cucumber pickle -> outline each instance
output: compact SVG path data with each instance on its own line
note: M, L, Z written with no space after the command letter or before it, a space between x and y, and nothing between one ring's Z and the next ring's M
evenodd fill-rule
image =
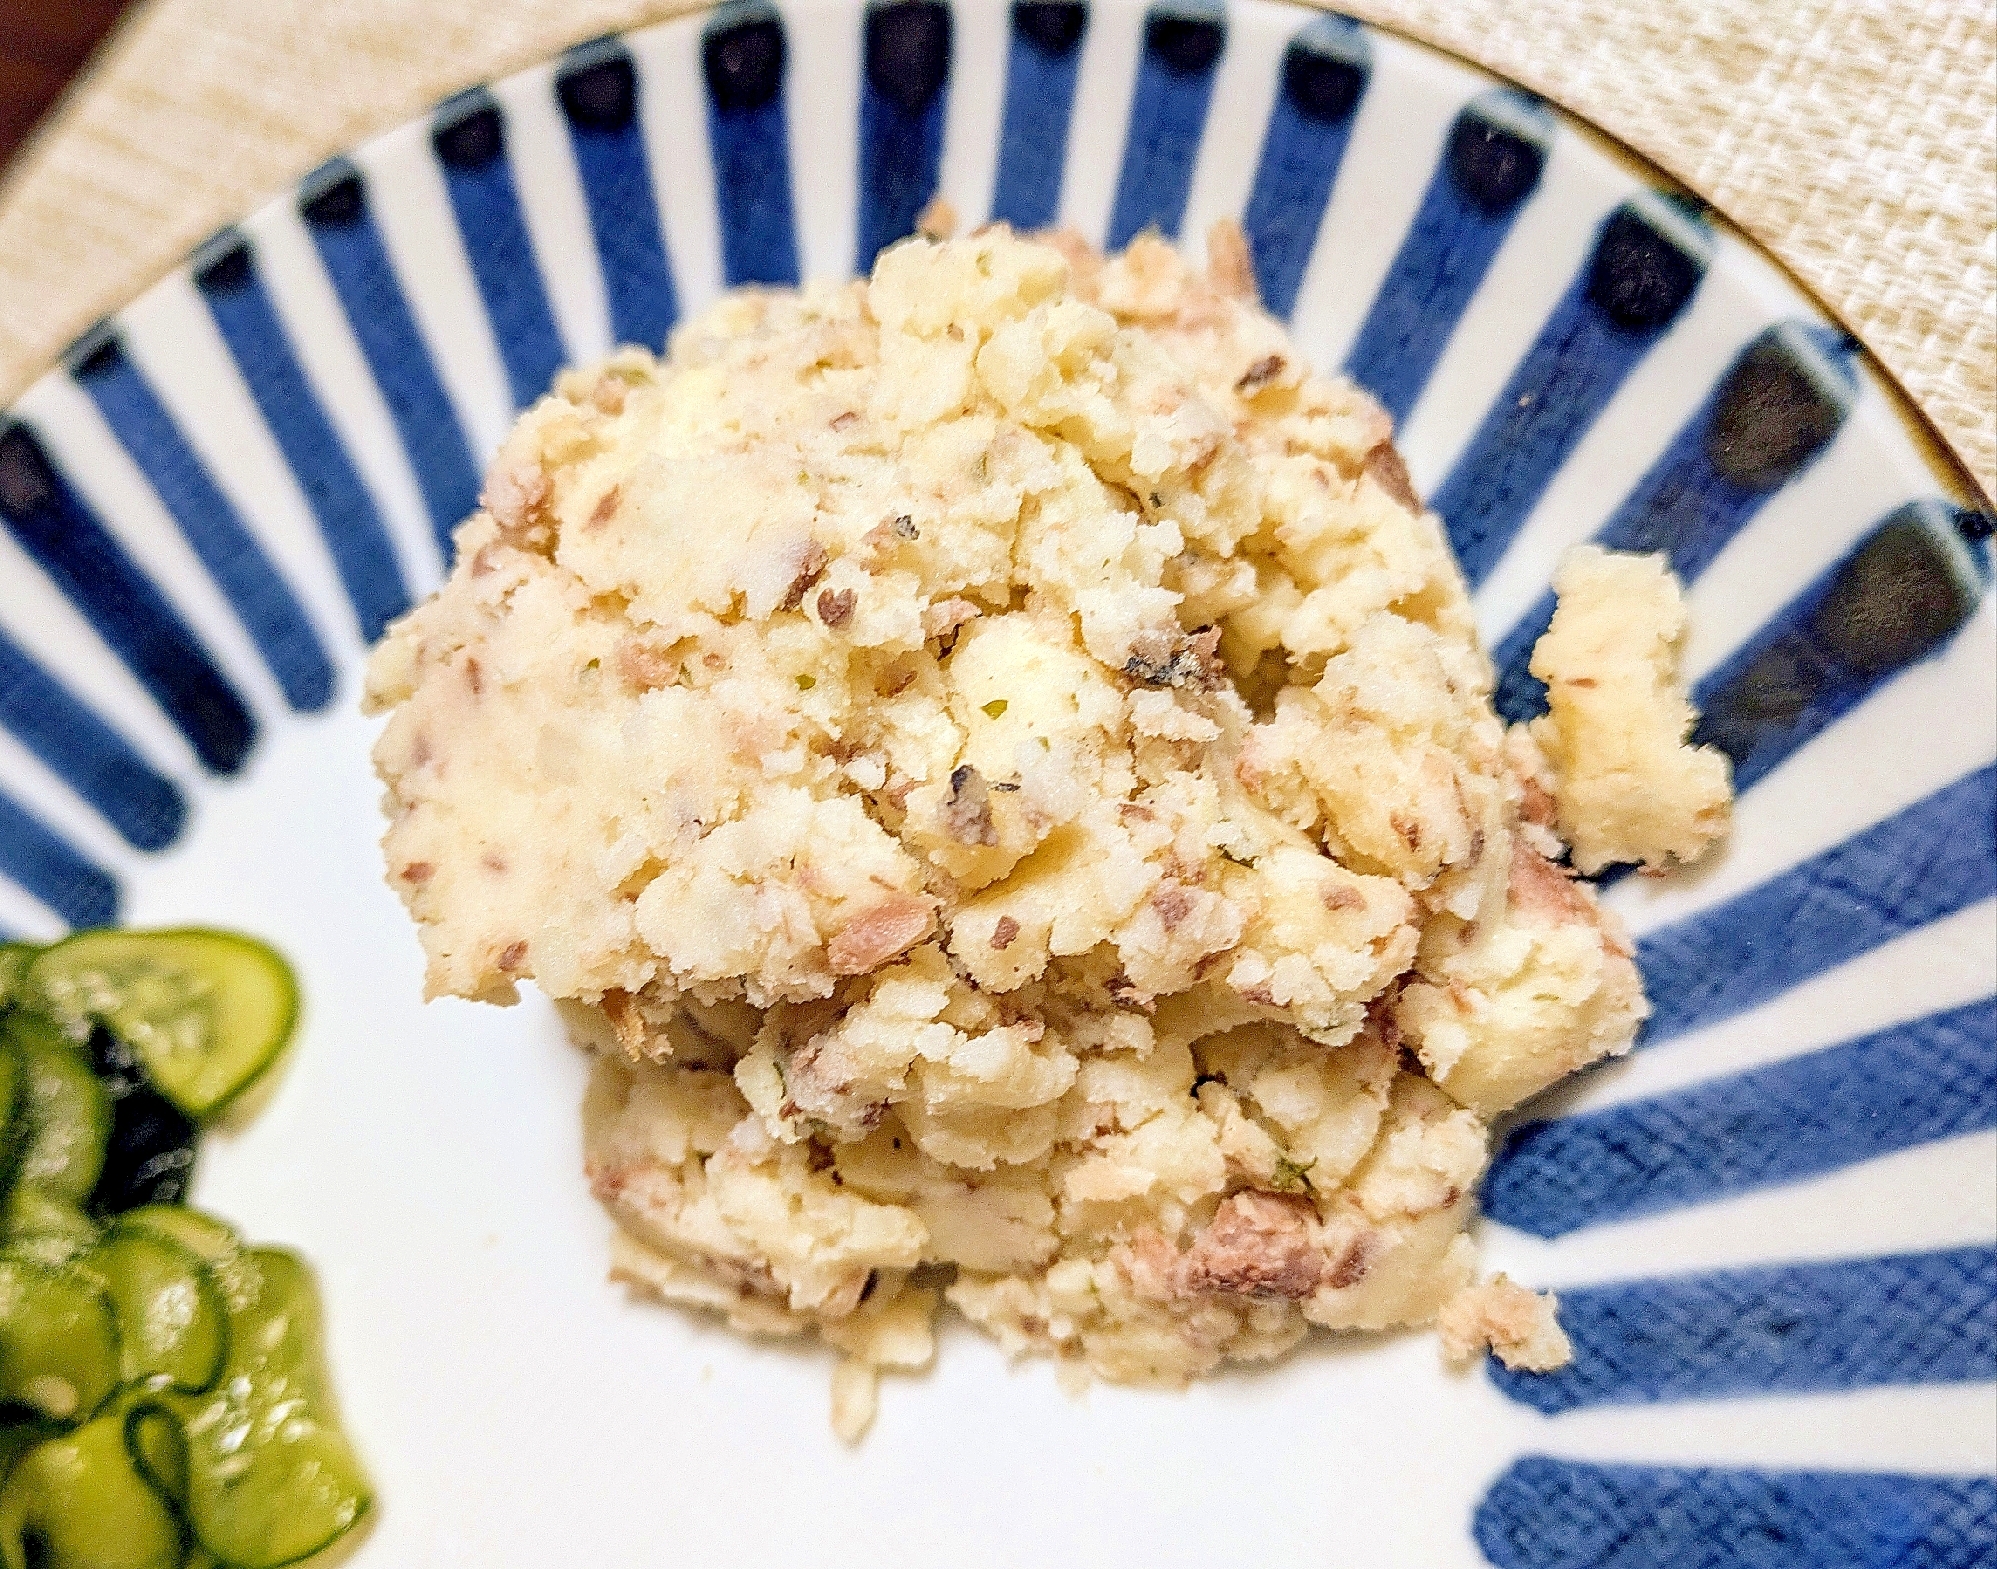
M12 1174L14 1184L78 1206L89 1197L101 1171L110 1130L110 1099L87 1063L48 1019L16 1010L0 1021L0 1033L16 1060L21 1083L18 1140Z
M298 995L288 967L268 946L228 932L190 929L164 932L83 931L48 947L0 943L0 1569L275 1569L311 1558L351 1531L373 1505L368 1479L340 1426L323 1357L318 1292L308 1267L289 1251L246 1247L225 1222L183 1206L198 1130L270 1066L295 1030Z
M37 1445L17 1461L0 1492L0 1563L9 1569L180 1569L185 1559L183 1531L168 1500L140 1473L126 1441L126 1420L114 1411Z

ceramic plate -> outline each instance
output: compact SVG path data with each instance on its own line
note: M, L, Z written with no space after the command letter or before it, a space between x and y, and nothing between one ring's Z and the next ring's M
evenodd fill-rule
M734 3L712 13L595 44L471 94L316 171L82 341L0 426L0 924L31 937L100 921L229 923L269 936L297 960L308 998L304 1032L263 1114L205 1147L197 1197L260 1237L299 1245L322 1270L338 1384L384 1500L361 1566L868 1564L1034 1565L1971 1566L1997 1557L1997 896L1997 628L1987 593L1989 528L1869 362L1773 264L1626 154L1525 94L1380 31L1280 4ZM1333 1340L1176 1396L1101 1388L1077 1400L959 1326L927 1379L888 1382L873 1436L849 1452L828 1431L826 1357L741 1341L605 1283L607 1226L579 1178L581 1064L544 1006L421 1005L418 944L379 872L377 798L356 698L364 646L436 582L487 455L560 364L647 342L726 285L862 270L941 191L967 222L1067 223L1115 247L1149 224L1198 246L1211 219L1241 216L1264 297L1323 369L1350 371L1393 412L1416 483L1448 520L1515 716L1538 701L1521 669L1561 550L1581 538L1668 552L1689 586L1702 734L1734 755L1741 797L1732 847L1700 875L1616 883L1657 1006L1638 1051L1521 1118L1486 1183L1486 1259L1563 1297L1576 1361L1549 1378L1444 1374L1429 1336Z

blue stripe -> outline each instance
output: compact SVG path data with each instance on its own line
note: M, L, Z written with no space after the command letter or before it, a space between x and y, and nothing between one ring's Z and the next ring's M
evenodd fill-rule
M1105 249L1120 250L1144 229L1155 228L1167 238L1177 238L1189 194L1193 170L1211 101L1215 74L1226 39L1225 9L1217 0L1166 0L1149 8Z
M1907 932L1997 894L1997 767L1986 766L1850 839L1707 911L1648 934L1637 944L1637 960L1655 1008L1640 1038L1648 1046L1732 1016Z
M1990 565L1981 515L1934 500L1899 508L1697 685L1693 699L1703 715L1693 738L1723 749L1733 758L1736 790L1749 789L1794 752L1909 666L1939 653L1974 613L1989 585Z
M282 326L247 241L233 231L224 231L202 247L192 262L196 286L264 420L298 482L319 527L366 642L373 642L392 619L408 608L410 597L385 526L372 498L311 385Z
M133 562L47 456L40 441L24 423L0 420L0 517L19 544L66 595L177 726L207 769L226 774L238 771L254 741L257 727L250 711L154 583Z
M1702 281L1713 239L1704 225L1665 198L1646 196L1620 206L1603 224L1588 261L1553 311L1430 502L1444 520L1466 577L1474 587L1486 578L1560 468L1634 368L1679 317Z
M0 794L0 871L76 928L113 924L117 920L120 898L117 881L74 849L66 840L6 796Z
M227 597L294 710L316 713L330 701L335 687L332 665L298 600L244 524L145 377L110 329L101 327L89 334L70 354L71 376L86 392L167 509L210 576Z
M1417 400L1520 211L1537 190L1556 127L1552 113L1536 99L1514 89L1499 88L1478 96L1457 115L1441 160L1345 362L1345 372L1370 391L1398 426Z
M1844 1391L1871 1387L1976 1382L1997 1378L1997 1249L1981 1246L1864 1259L1726 1271L1561 1291L1559 1319L1575 1347L1572 1363L1552 1373L1533 1374L1489 1363L1490 1377L1507 1396L1547 1415L1606 1404L1654 1403L1757 1394Z
M347 318L393 419L412 467L446 564L452 559L452 530L477 506L478 476L471 448L410 309L376 223L368 209L364 183L358 169L343 157L325 164L300 185L299 207Z
M507 154L503 113L490 92L479 86L441 104L432 121L432 138L456 221L506 368L515 408L524 408L544 393L569 357L548 299Z
M1046 0L1018 0L1011 9L1011 31L991 217L1025 231L1053 225L1059 207L1083 37L1088 21L1087 5Z
M678 305L647 151L637 112L639 86L635 65L627 49L614 39L603 39L570 50L557 76L557 92L566 116L609 303L612 332L616 342L660 350L678 317Z
M1889 1153L1997 1125L1997 999L1987 999L1790 1060L1589 1115L1528 1123L1513 1131L1497 1155L1484 1184L1483 1207L1492 1219L1548 1239L1594 1224L1677 1208L1838 1170Z
M1840 332L1800 322L1783 322L1760 333L1738 356L1702 405L1596 535L1597 542L1613 551L1666 552L1676 574L1692 583L1777 491L1808 469L1841 430L1856 395L1853 340ZM1507 719L1525 719L1544 711L1544 686L1527 669L1532 649L1549 624L1556 604L1549 591L1500 644L1494 662L1501 673L1495 702Z
M186 820L186 804L178 786L155 770L123 737L12 641L0 634L0 723L100 814L136 849L160 850L177 838Z
M1902 1569L1989 1569L1997 1560L1997 1481L1981 1476L1954 1477L1843 1472L1790 1472L1591 1465L1530 1455L1517 1461L1495 1481L1476 1512L1473 1528L1478 1545L1496 1569Z
M726 282L795 285L800 278L789 153L789 132L785 90L787 48L782 19L768 0L729 0L713 12L704 29L702 53L707 95L707 119Z
M1287 320L1293 308L1348 143L1357 107L1369 81L1373 53L1366 29L1346 17L1323 16L1307 24L1286 46L1277 92L1242 221L1262 303L1274 315Z
M952 20L948 6L937 0L894 0L867 6L864 27L864 67L859 115L856 272L868 275L880 250L910 235L939 182L952 46Z

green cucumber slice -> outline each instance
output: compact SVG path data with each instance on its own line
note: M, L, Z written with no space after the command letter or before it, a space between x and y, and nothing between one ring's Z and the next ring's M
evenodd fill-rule
M182 1527L168 1503L140 1473L126 1445L124 1415L111 1412L64 1435L45 1440L20 1458L0 1493L0 1562L8 1569L181 1569L185 1555Z
M29 1000L79 1032L93 1019L101 1020L137 1052L158 1090L195 1119L214 1115L270 1066L294 1032L298 1008L296 982L287 963L269 946L241 934L208 929L190 928L154 931L95 930L78 933L43 950L29 964L22 984Z
M148 1205L126 1212L116 1220L121 1229L146 1229L155 1231L187 1250L210 1267L227 1262L242 1251L241 1240L227 1223L205 1212L176 1205Z
M129 1211L117 1218L119 1229L154 1232L189 1252L207 1268L223 1299L227 1311L232 1314L245 1310L252 1300L257 1281L255 1270L247 1263L245 1250L236 1233L225 1222L203 1212L178 1206L152 1205Z
M113 1310L121 1350L121 1376L126 1383L160 1380L191 1394L211 1388L222 1366L226 1339L227 1303L208 1269L193 1252L156 1231L115 1225L79 1263L79 1268L100 1281Z
M185 1512L197 1544L236 1569L278 1569L322 1550L359 1523L372 1505L371 1489L358 1459L338 1426L323 1358L318 1293L309 1269L295 1255L279 1249L254 1249L242 1256L254 1282L247 1304L230 1315L228 1356L215 1391L202 1397L173 1399L187 1444Z
M36 1420L18 1420L0 1426L0 1484L3 1484L18 1460L46 1438L62 1430L54 1424Z
M9 1254L17 1254L29 1244L65 1244L69 1254L78 1254L98 1239L98 1223L69 1201L25 1182L8 1195L5 1212L0 1212L0 1231L4 1233Z
M19 1063L21 1108L14 1183L80 1206L97 1184L112 1123L109 1099L84 1057L64 1039L55 1024L39 1015L17 1011L0 1020L0 1037Z
M95 1244L99 1227L87 1214L65 1200L57 1199L32 1187L17 1187L7 1201L0 1223L5 1235L5 1257L24 1257L51 1267L71 1262Z
M22 979L29 964L41 950L41 945L21 942L0 943L0 1010L10 1006L18 997Z
M26 1258L0 1256L0 1399L25 1405L63 1422L88 1417L117 1387L119 1380L119 1344L111 1303L93 1279L71 1266L50 1267Z

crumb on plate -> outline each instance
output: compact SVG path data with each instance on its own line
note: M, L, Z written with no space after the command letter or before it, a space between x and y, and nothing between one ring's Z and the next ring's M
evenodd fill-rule
M1442 1308L1437 1325L1445 1358L1453 1362L1465 1362L1489 1349L1510 1370L1550 1372L1568 1364L1572 1358L1572 1342L1558 1323L1558 1297L1550 1292L1533 1292L1500 1273L1458 1292Z
M1653 869L1696 860L1728 829L1731 806L1731 763L1723 752L1687 742L1697 717L1686 695L1679 664L1688 623L1679 583L1661 557L1621 554L1582 545L1567 553L1554 579L1558 609L1531 656L1530 672L1547 684L1549 713L1529 726L1552 768L1559 829L1571 846L1574 867L1588 875L1617 863L1641 863Z

